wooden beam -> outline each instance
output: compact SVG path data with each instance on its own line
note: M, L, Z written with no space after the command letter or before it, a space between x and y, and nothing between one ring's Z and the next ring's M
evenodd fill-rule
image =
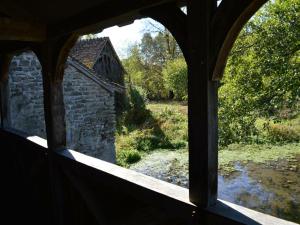
M211 23L212 35L212 56L211 69L213 72L212 79L216 80L220 80L222 77L225 66L226 66L227 58L231 49L233 44L241 30L245 24L253 15L267 0L223 0L219 6L213 18Z
M116 25L129 22L128 21L140 18L139 11L148 8L163 4L167 2L174 2L177 0L146 0L142 1L136 0L129 1L119 0L110 0L112 1L107 1L101 4L98 7L94 7L59 23L50 25L49 28L49 37L56 37L74 32L79 34L86 33L98 32L105 28Z
M211 57L210 52L210 41L211 39L210 24L211 17L215 7L211 0L190 0L188 3L187 13L188 21L188 42L189 52L188 75L188 101L189 151L189 184L190 182L189 192L190 200L198 206L203 207L207 207L215 204L217 199L217 170L218 166L217 153L217 93L218 83L210 80L211 74L209 69Z
M65 65L69 51L77 39L77 36L70 35L59 39L53 39L43 43L42 44L37 54L40 60L42 67L43 80L44 98L45 126L46 125L47 140L49 161L49 166L51 186L53 205L54 224L62 225L70 223L67 222L70 218L66 212L65 202L64 201L65 195L63 187L63 176L59 166L54 158L55 151L56 152L64 150L66 146L66 134L65 111L63 93L63 77Z
M38 46L38 43L34 42L15 41L0 41L0 54L4 54L9 53L7 54L13 55L18 54L19 52L30 51L28 50L35 51Z
M66 142L65 111L63 97L63 89L62 85L65 66L69 52L77 40L77 36L73 35L69 35L59 39L53 39L43 43L42 44L37 54L40 60L42 67L43 78L44 94L44 101L46 126L48 146L51 151L56 151L65 148Z
M12 57L12 55L7 54L4 54L0 55L0 108L1 126L2 128L7 127L8 127L10 119L9 118L9 108L8 100L9 102L8 95L8 78L9 68Z
M14 20L7 18L1 18L0 16L0 40L4 40L23 41L27 41L40 42L45 40L46 38L46 26L42 24L37 23L29 22Z

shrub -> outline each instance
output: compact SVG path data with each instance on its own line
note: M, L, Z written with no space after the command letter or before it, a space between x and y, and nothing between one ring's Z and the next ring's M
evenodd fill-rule
M187 76L187 66L185 61L184 58L179 58L168 62L163 70L163 74L166 87L174 93L174 98L177 100L187 100L187 81L188 83Z
M283 124L266 123L265 129L267 130L267 136L270 141L275 142L299 142L300 140L300 131L297 130L293 127Z
M134 88L130 88L129 91L128 96L129 94L128 108L124 116L124 121L122 121L126 124L140 125L145 122L150 115L150 111L146 109L146 103L147 99L146 96L146 92L141 88L136 87Z
M131 163L132 164L138 162L141 158L141 157L140 153L136 150L130 149L125 149L117 151L117 164L124 167L129 167Z

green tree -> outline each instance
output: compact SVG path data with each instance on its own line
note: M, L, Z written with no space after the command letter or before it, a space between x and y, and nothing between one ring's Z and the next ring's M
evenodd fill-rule
M172 60L167 63L163 70L163 75L165 83L167 89L172 91L174 94L174 98L177 100L187 100L187 82L188 84L187 75L187 66L185 61L184 58L179 58Z
M140 44L136 44L129 49L129 57L123 61L124 66L128 74L127 78L127 82L133 85L138 86L144 89L147 93L147 97L152 100L158 100L165 99L169 97L169 91L165 84L163 76L163 70L166 65L168 61L183 57L179 47L173 37L167 29L158 27L156 31L147 32L144 34Z
M228 60L224 76L219 92L219 120L220 144L225 145L235 142L246 141L250 141L252 136L257 134L255 123L256 118L260 116L269 117L271 116L279 118L280 111L284 109L289 109L294 112L299 107L300 85L300 61L299 57L300 43L300 0L275 0L268 3L258 11L254 17L250 19L241 32L234 45Z

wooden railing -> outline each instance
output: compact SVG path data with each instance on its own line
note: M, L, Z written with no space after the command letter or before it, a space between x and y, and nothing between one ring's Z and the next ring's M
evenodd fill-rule
M8 195L13 195L17 189L19 193L18 197L24 200L16 210L23 210L24 205L30 213L25 210L27 216L39 222L43 219L43 224L51 224L51 219L56 210L52 208L56 206L52 202L54 198L59 198L61 212L64 216L65 224L102 224L150 224L154 222L158 224L265 224L295 224L230 203L218 199L216 206L201 210L189 201L188 189L183 188L118 166L68 149L55 153L53 160L58 171L57 182L49 180L48 158L46 141L38 137L27 137L14 131L0 130L0 144L3 154L1 163L7 168L3 172L15 181L7 185L13 185L6 190ZM53 196L57 192L53 191L53 186L60 190L61 196ZM10 201L17 201L13 197Z

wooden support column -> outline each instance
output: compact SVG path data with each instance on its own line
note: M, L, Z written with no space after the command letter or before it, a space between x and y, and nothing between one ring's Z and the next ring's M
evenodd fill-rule
M189 107L188 111L189 135L189 179L190 185L189 189L190 201L201 207L207 207L216 203L217 197L217 170L218 166L217 153L217 93L218 83L211 80L210 60L211 62L210 47L211 34L210 31L210 20L215 7L215 0L190 0L188 3L187 13L188 21L188 41L189 51L188 74L188 101Z
M69 52L71 48L75 43L78 37L73 35L65 37L59 39L49 40L46 42L42 43L37 54L38 55L42 65L43 80L44 94L44 100L45 120L47 136L48 149L52 151L58 151L65 148L66 144L66 133L65 114L65 110L63 96L63 76L66 62Z
M9 115L9 107L8 100L9 102L8 95L8 78L9 68L12 57L11 55L7 54L2 54L4 55L0 55L0 110L1 124L1 128L9 127L10 120Z
M43 77L44 97L45 119L48 146L49 150L53 151L57 151L61 149L65 148L66 142L66 127L64 118L65 114L65 111L63 99L63 93L62 80L55 79L56 71L56 65L57 61L51 57L51 51L49 48L42 57L44 62L42 72L43 70Z
M59 61L57 52L60 49L55 49L56 47L54 43L48 42L43 44L40 59L42 66L44 98L44 110L46 130L47 135L50 182L52 193L52 204L54 224L61 225L65 224L64 205L64 194L61 174L62 174L58 164L55 161L55 151L59 151L64 149L66 145L66 127L64 118L65 114L65 111L63 99L63 95L62 80L57 78L58 76L57 66L60 62Z
M54 224L61 225L68 224L70 217L66 206L65 195L64 180L63 173L57 160L56 152L63 150L66 146L66 134L65 111L63 95L63 77L65 65L68 55L70 49L78 38L74 36L55 40L49 40L41 45L38 52L37 52L42 65L44 97L44 106L46 130L47 134L48 152L50 179L52 193L53 209L53 214Z

